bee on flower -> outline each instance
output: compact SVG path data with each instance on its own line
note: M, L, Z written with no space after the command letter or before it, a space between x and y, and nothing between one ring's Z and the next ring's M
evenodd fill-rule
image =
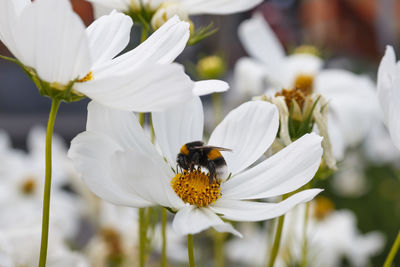
M218 231L242 235L221 218L236 221L260 221L280 216L299 203L308 201L322 190L316 189L304 190L281 202L275 203L258 202L250 200L276 197L298 189L312 179L319 166L322 153L321 138L314 134L305 135L273 156L253 167L249 167L262 156L275 139L278 129L279 122L277 109L271 103L260 101L247 102L231 112L216 128L208 141L207 146L222 148L228 148L233 151L218 150L226 163L226 175L221 175L217 171L215 179L210 180L210 168L204 168L203 164L196 160L196 167L183 170L177 166L177 155L185 151L185 144L203 139L203 113L201 101L197 97L188 103L164 112L156 112L152 114L156 141L162 152L160 154L144 132L134 114L127 112L111 109L94 102L89 104L88 113L87 131L77 136L72 142L69 155L86 185L98 196L115 204L134 207L163 206L176 213L173 222L173 229L181 235L194 234L212 227Z

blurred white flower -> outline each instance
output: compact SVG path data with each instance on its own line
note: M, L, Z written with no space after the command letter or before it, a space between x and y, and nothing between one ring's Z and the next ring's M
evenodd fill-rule
M312 212L308 223L307 234L308 243L307 250L307 266L340 267L342 258L347 258L353 266L359 267L368 266L370 258L380 252L384 246L384 238L382 234L378 232L370 232L366 234L361 234L357 228L356 218L352 212L347 210L342 210L334 211L330 210L318 215L323 217L316 217L316 214ZM258 227L251 227L247 225L246 239L234 239L227 244L226 254L229 258L249 266L265 266L265 259L269 259L268 233L264 230ZM302 261L303 233L305 206L300 205L292 210L286 215L280 251L275 265L279 267L290 266L297 266ZM315 200L311 204L311 211L315 206Z
M29 132L28 139L29 154L9 147L0 153L0 190L2 193L0 195L0 228L4 230L20 226L28 226L36 223L39 225L42 219L40 210L42 210L44 174L45 165L44 158L45 149L44 145L45 135L45 130L42 128L34 128ZM67 192L63 190L63 186L68 184L69 171L71 167L71 162L66 156L66 148L59 137L55 136L54 140L53 157L55 167L53 171L52 202L51 206L52 216L52 227L58 228L66 238L72 239L77 232L82 203L76 195Z
M40 246L41 230L40 223L23 227L15 227L11 229L0 230L0 266L5 267L17 267L21 266L28 267L34 267L38 266ZM85 258L80 254L72 251L64 244L59 232L53 229L49 239L49 246L47 266L52 267L68 267L72 266L81 267L89 267L89 265Z
M369 133L365 142L364 143L363 148L368 159L374 164L385 164L390 163L399 165L400 159L400 151L396 147L393 142L387 129L384 125L382 121L377 121L374 126Z
M183 67L172 62L182 51L185 47L189 36L189 24L174 17L139 46L131 51L119 56L118 55L126 46L129 42L132 23L131 18L121 13L113 11L109 15L99 18L86 29L79 17L73 12L70 2L66 0L39 0L32 2L28 0L0 0L0 39L24 66L25 71L32 77L42 94L53 96L62 96L65 101L72 101L87 96L108 106L141 112L158 111L190 99L193 95L192 91L196 86L184 72ZM228 90L227 83L220 81L208 81L221 90Z
M340 196L347 197L352 197L354 198L359 197L367 193L368 188L367 179L364 174L365 168L364 163L362 157L359 152L353 151L349 151L346 155L340 166L339 171L335 173L331 181L336 194Z
M172 16L180 14L185 17L179 17L183 20L190 15L212 14L225 15L245 11L250 9L261 3L263 0L231 0L228 2L225 0L215 0L211 1L207 0L90 0L90 2L102 5L111 9L116 9L123 12L134 12L140 10L142 4L143 8L153 12L157 11L160 7L165 9L168 5L179 11L178 13L167 13Z
M319 166L322 153L321 138L314 134L306 135L278 153L252 168L248 168L264 153L275 139L278 128L278 116L276 108L269 103L261 101L248 102L230 112L214 131L209 140L209 145L230 148L233 152L223 153L231 176L229 180L219 177L210 184L207 174L198 170L187 173L176 173L176 157L182 145L195 140L202 140L203 132L203 113L201 101L197 97L186 104L162 113L152 113L156 139L162 152L161 157L139 124L135 115L129 112L114 110L93 102L89 104L87 131L77 136L72 142L69 156L88 187L100 197L115 204L136 207L160 205L176 211L172 228L179 234L195 234L211 227L222 232L229 232L240 235L231 225L223 221L219 215L228 220L247 221L260 221L280 216L299 203L308 201L322 190L316 189L302 191L279 203L265 203L246 200L274 197L296 190L312 179ZM182 188L186 182L193 190L186 191Z
M389 130L393 142L398 149L400 149L400 78L399 62L396 62L396 56L392 46L387 46L385 54L381 61L378 71L378 79L377 83L378 91L378 95L381 106L383 113L384 121Z
M331 69L322 70L323 61L319 57L305 53L298 53L287 56L280 42L261 14L256 14L250 19L242 23L239 29L239 36L245 49L252 58L241 58L236 67L236 86L239 91L263 93L267 88L270 94L277 92L283 88L288 89L306 87L313 93L323 96L326 100L329 108L328 117L328 128L334 156L338 160L343 159L345 149L350 146L354 146L363 140L372 127L374 119L378 117L379 109L375 94L375 86L369 77L355 74L345 70ZM246 80L241 79L246 76Z
M99 209L98 220L96 223L96 234L91 239L85 249L92 267L107 267L114 261L122 264L118 266L132 266L137 260L137 254L135 253L137 245L138 234L137 215L137 210L131 208L116 206L110 203L99 200Z

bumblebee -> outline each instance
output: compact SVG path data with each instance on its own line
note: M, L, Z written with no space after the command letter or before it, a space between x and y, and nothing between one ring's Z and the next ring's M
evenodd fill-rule
M201 167L205 167L209 171L209 175L210 183L215 179L222 176L226 171L226 162L222 155L219 151L232 151L230 149L212 146L207 146L201 141L196 141L185 144L181 147L180 152L177 156L177 165L181 168L185 170L192 171L195 169L195 166Z

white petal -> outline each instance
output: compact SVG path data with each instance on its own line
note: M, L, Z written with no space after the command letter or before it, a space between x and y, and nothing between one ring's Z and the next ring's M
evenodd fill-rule
M250 58L245 57L238 60L235 66L234 73L234 77L235 81L234 84L234 88L239 91L242 95L246 95L250 96L261 95L265 91L266 87L266 80L265 69L263 65L256 61Z
M115 179L119 184L140 196L142 198L154 204L177 209L184 207L185 205L181 199L176 194L171 187L170 182L174 175L169 166L164 161L160 166L160 162L156 159L151 158L147 155L134 150L116 152L111 163L115 170L118 170L115 176Z
M290 210L295 206L301 203L307 202L311 200L318 194L323 190L320 189L312 189L299 192L287 199L278 203L268 203L249 201L233 200L222 198L218 200L209 208L215 212L223 215L223 217L229 220L240 221L259 221L266 220L281 216Z
M93 22L86 30L89 42L89 46L93 63L92 68L94 68L103 62L111 59L118 55L126 46L129 42L131 28L133 23L130 17L118 12L113 11L110 15L103 16Z
M129 72L150 64L165 64L173 62L178 55L182 52L185 47L190 34L189 29L189 23L181 21L175 16L169 20L155 32L144 42L134 49L118 57L113 60L103 64L97 68L93 70L99 76L107 75L109 72L116 73L124 73Z
M249 55L262 62L267 66L269 71L279 70L285 57L285 52L283 47L273 31L265 20L262 14L257 13L250 19L243 22L239 27L239 37L244 47Z
M121 205L137 207L149 206L153 204L149 201L141 197L128 187L122 185L116 181L116 171L113 167L111 162L112 156L115 152L122 149L118 144L104 134L92 132L85 132L80 134L72 140L70 149L68 153L68 157L71 158L76 169L89 189L98 196L103 199L118 205Z
M281 75L284 76L284 82L283 87L288 88L293 87L296 79L298 75L306 75L315 76L319 71L322 68L323 62L319 57L309 54L301 53L303 54L294 54L287 57L284 63L284 73Z
M76 84L75 89L96 101L103 104L114 108L132 111L143 112L160 111L170 107L187 101L193 97L192 90L194 84L185 73L182 66L174 63L166 65L146 65L132 72L114 73L110 72L107 77L98 78L94 72L94 80Z
M392 97L391 102L388 103L389 108L388 111L388 121L387 125L392 139L396 147L400 150L400 74L400 65L396 65L396 74L392 90Z
M207 14L221 14L219 15L231 14L245 11L250 9L256 6L262 2L262 0L211 0L213 1L207 0L183 0L182 2L186 7L188 9L188 13L192 15Z
M156 139L162 150L164 155L171 166L176 166L176 158L182 146L188 142L197 141L201 141L203 136L203 126L204 122L203 107L199 97L193 97L193 99L185 104L182 104L174 108L169 109L164 112L152 112L152 118Z
M4 43L7 47L14 55L16 57L20 60L22 60L17 48L17 44L15 38L15 26L23 9L32 2L28 0L17 0L13 1L5 0L0 0L0 41Z
M124 150L135 150L141 153L145 154L154 159L159 158L160 162L164 162L160 156L151 142L151 141L144 131L135 115L131 112L110 108L93 101L88 104L88 114L86 130L93 132L99 132L106 135L119 144L120 147Z
M89 2L93 3L93 5L99 4L100 5L111 9L115 9L121 11L125 11L123 12L129 11L130 1L132 0L89 0Z
M221 185L222 195L228 199L256 199L277 196L294 191L310 181L314 176L319 167L323 151L321 145L322 138L313 133L304 136L256 166L233 177L229 180Z
M16 26L16 41L21 58L20 59L24 64L33 68L36 70L40 78L48 82L57 82L64 85L77 78L86 76L91 66L91 62L86 34L84 25L78 15L73 12L70 2L66 0L37 0L24 9Z
M226 92L229 88L229 86L226 82L218 80L205 80L196 82L194 87L193 90L194 95L200 96L207 95L213 93Z
M211 135L209 142L210 145L227 148L232 150L232 152L222 152L227 164L229 172L236 173L248 167L264 154L276 137L279 125L278 111L274 105L270 103L262 101L250 101L242 105L230 112L220 124L216 128Z
M384 115L385 123L389 122L388 121L388 105L387 105L392 97L392 87L394 82L394 78L396 70L396 58L395 53L392 46L387 46L385 54L381 61L378 71L377 78L378 96Z
M175 216L172 224L173 230L177 233L181 235L196 234L211 227L218 231L223 232L229 232L237 236L242 237L240 233L233 228L230 224L226 223L222 220L213 212L208 208L199 208L195 206L188 206L184 208L179 210Z
M380 110L375 90L375 86L369 77L354 74L348 71L336 69L322 70L315 78L314 87L316 92L321 94L329 103L329 108L331 113L339 123L340 129L343 133L347 145L355 146L364 138L369 131L372 125L372 121L379 119Z

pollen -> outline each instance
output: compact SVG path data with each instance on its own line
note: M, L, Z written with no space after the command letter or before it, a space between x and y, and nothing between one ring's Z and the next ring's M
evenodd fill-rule
M181 199L186 203L200 207L204 207L214 203L217 199L221 197L220 182L214 179L212 183L209 182L209 174L206 174L199 169L194 171L189 172L185 171L183 173L179 173L172 179L171 184L172 188Z
M303 108L306 97L302 90L296 88L291 90L283 89L282 90L282 91L275 94L275 96L283 96L285 99L286 104L290 110L293 101L297 102L300 108Z
M314 78L312 75L308 75L302 74L296 77L295 84L295 88L298 90L302 91L305 96L308 96L312 94L313 92L313 86Z
M91 70L86 76L81 79L80 79L76 82L85 82L89 81L93 79L93 74Z

